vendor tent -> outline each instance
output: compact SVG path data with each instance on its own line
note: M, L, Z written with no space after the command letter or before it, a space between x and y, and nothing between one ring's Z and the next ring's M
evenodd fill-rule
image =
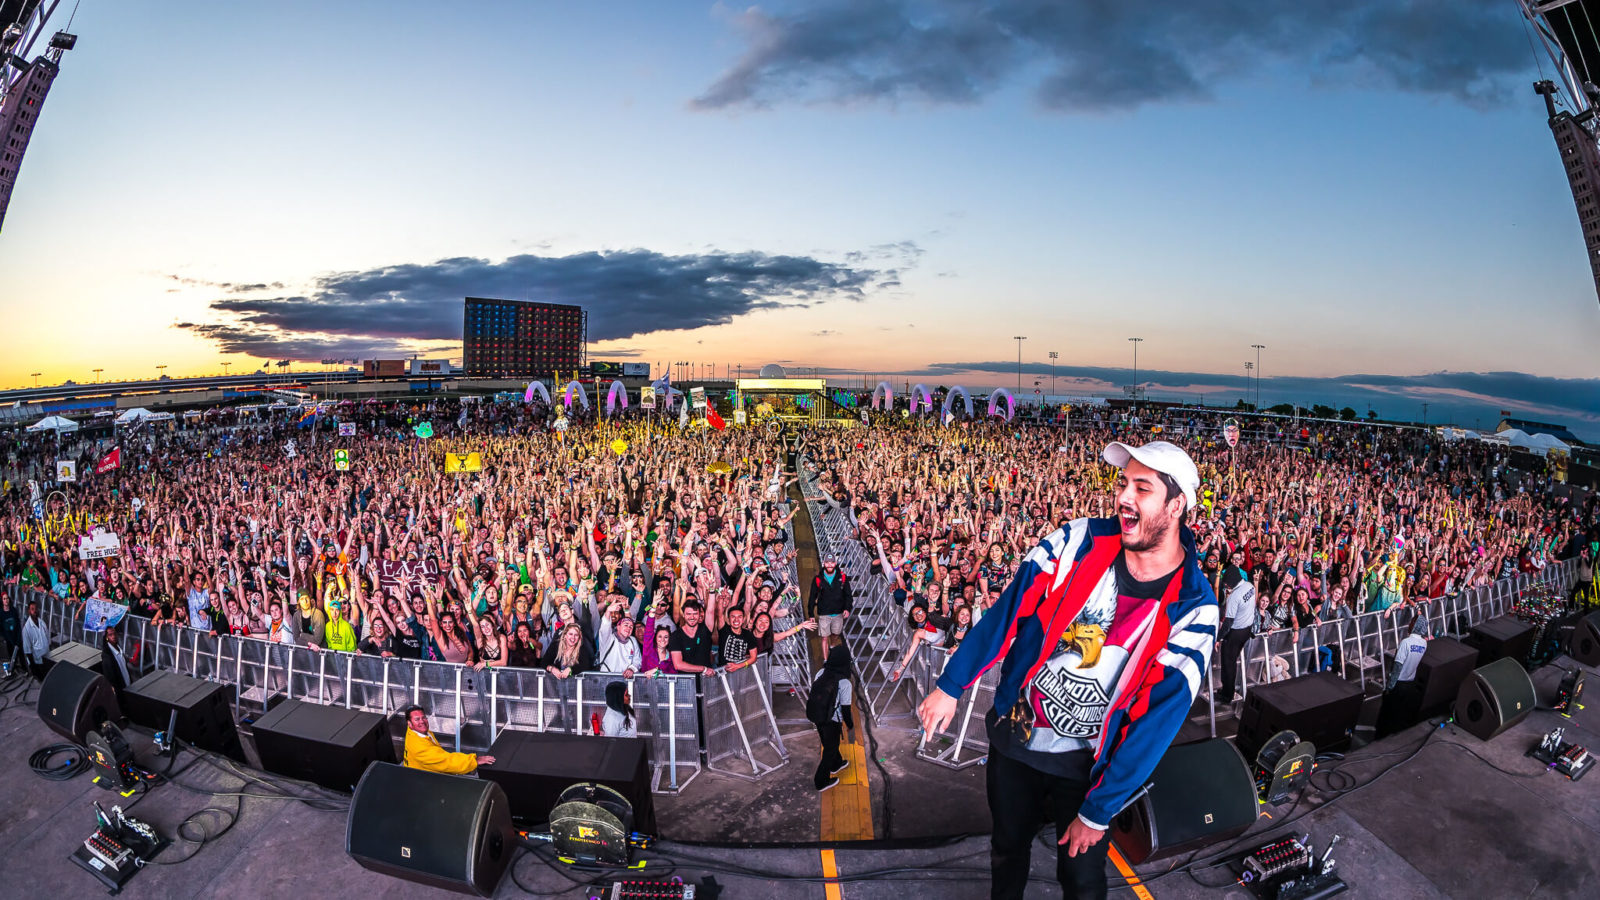
M58 415L47 417L32 425L26 429L30 432L38 432L53 431L59 433L70 433L78 431L80 426L76 422Z

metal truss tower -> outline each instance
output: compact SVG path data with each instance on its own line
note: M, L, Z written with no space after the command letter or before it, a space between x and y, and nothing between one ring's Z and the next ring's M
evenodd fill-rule
M1534 90L1544 98L1549 125L1562 160L1579 218L1598 299L1600 295L1600 124L1595 107L1600 103L1600 0L1518 0L1523 12L1554 65L1557 79L1536 81Z
M0 228L3 224L21 164L43 105L57 74L61 56L75 45L76 36L65 31L55 31L40 54L30 61L26 58L47 29L48 21L61 4L61 0L0 0Z

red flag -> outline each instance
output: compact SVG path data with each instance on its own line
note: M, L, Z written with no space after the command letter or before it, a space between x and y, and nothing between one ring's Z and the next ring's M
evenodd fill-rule
M96 464L95 471L96 474L102 474L120 467L120 447L116 447L110 451Z
M717 430L722 430L727 427L726 422L720 417L716 411L708 406L706 416L707 423Z

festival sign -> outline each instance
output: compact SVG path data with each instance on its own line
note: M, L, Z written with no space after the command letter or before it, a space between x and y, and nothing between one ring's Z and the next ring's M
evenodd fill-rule
M463 454L446 453L444 472L449 473L466 473L482 471L482 461L480 452L471 452Z
M389 591L398 591L402 581L407 579L421 583L438 583L442 580L440 567L436 559L423 559L421 560L379 560L377 564L380 588Z
M641 389L641 397L640 404L642 408L649 409L656 409L656 397L657 395L655 386L643 386Z
M344 437L354 436L356 433L356 423L352 422L340 422L338 426L338 435Z
M71 460L58 460L56 464L56 480L59 482L76 482L76 463Z
M1229 418L1224 424L1223 432L1224 437L1230 448L1236 447L1240 437L1240 426L1236 419Z
M690 389L691 405L693 409L698 410L705 409L707 405L705 388L701 387L694 387Z
M89 632L102 632L119 624L128 611L127 606L98 598L87 598L84 607L84 629Z
M333 451L334 465L335 469L339 471L348 471L350 468L350 462L349 451L346 449L336 449Z

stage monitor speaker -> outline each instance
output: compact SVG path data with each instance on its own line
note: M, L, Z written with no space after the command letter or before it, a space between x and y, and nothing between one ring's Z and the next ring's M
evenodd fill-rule
M369 765L375 762L397 763L386 719L380 714L284 699L253 723L252 734L264 770L341 791L352 791Z
M89 733L106 721L120 722L122 714L116 695L109 682L100 674L69 663L60 663L49 670L40 688L37 709L39 716L52 731L80 745L84 745Z
M102 656L100 649L82 643L73 641L64 643L50 650L47 655L47 660L50 664L69 663L95 673L101 673Z
M1592 667L1600 667L1600 611L1586 615L1578 620L1568 645L1567 652L1570 657L1581 664Z
M155 671L129 686L123 693L123 702L130 721L157 731L167 731L173 711L178 713L172 737L202 749L224 754L243 763L245 759L227 695L228 686L168 671Z
M1318 672L1251 688L1241 710L1237 741L1240 752L1248 759L1254 759L1269 739L1280 731L1293 730L1302 740L1311 742L1320 753L1346 749L1361 714L1364 695L1362 687L1330 672Z
M366 869L430 886L488 897L495 892L515 853L514 834L506 795L495 782L470 777L442 774L386 763L373 763L356 786L347 821L346 852Z
M1137 865L1150 860L1187 852L1211 843L1234 838L1252 826L1258 815L1257 791L1250 767L1236 748L1224 738L1170 747L1152 772L1148 790L1132 802L1111 824L1112 838L1129 863Z
M1462 685L1454 706L1454 717L1457 725L1482 740L1489 740L1518 723L1534 710L1536 699L1533 684L1525 669L1514 659L1502 658L1476 669L1469 680Z
M510 801L512 818L528 824L546 823L562 792L576 783L594 782L616 790L633 806L634 830L644 834L657 834L646 740L634 738L617 738L506 730L496 739L489 752L496 760L495 765L479 768L479 776L500 783Z
M1465 642L1478 650L1478 663L1480 667L1500 659L1513 659L1520 665L1531 656L1537 631L1534 625L1511 616L1501 616L1481 623L1473 627Z

